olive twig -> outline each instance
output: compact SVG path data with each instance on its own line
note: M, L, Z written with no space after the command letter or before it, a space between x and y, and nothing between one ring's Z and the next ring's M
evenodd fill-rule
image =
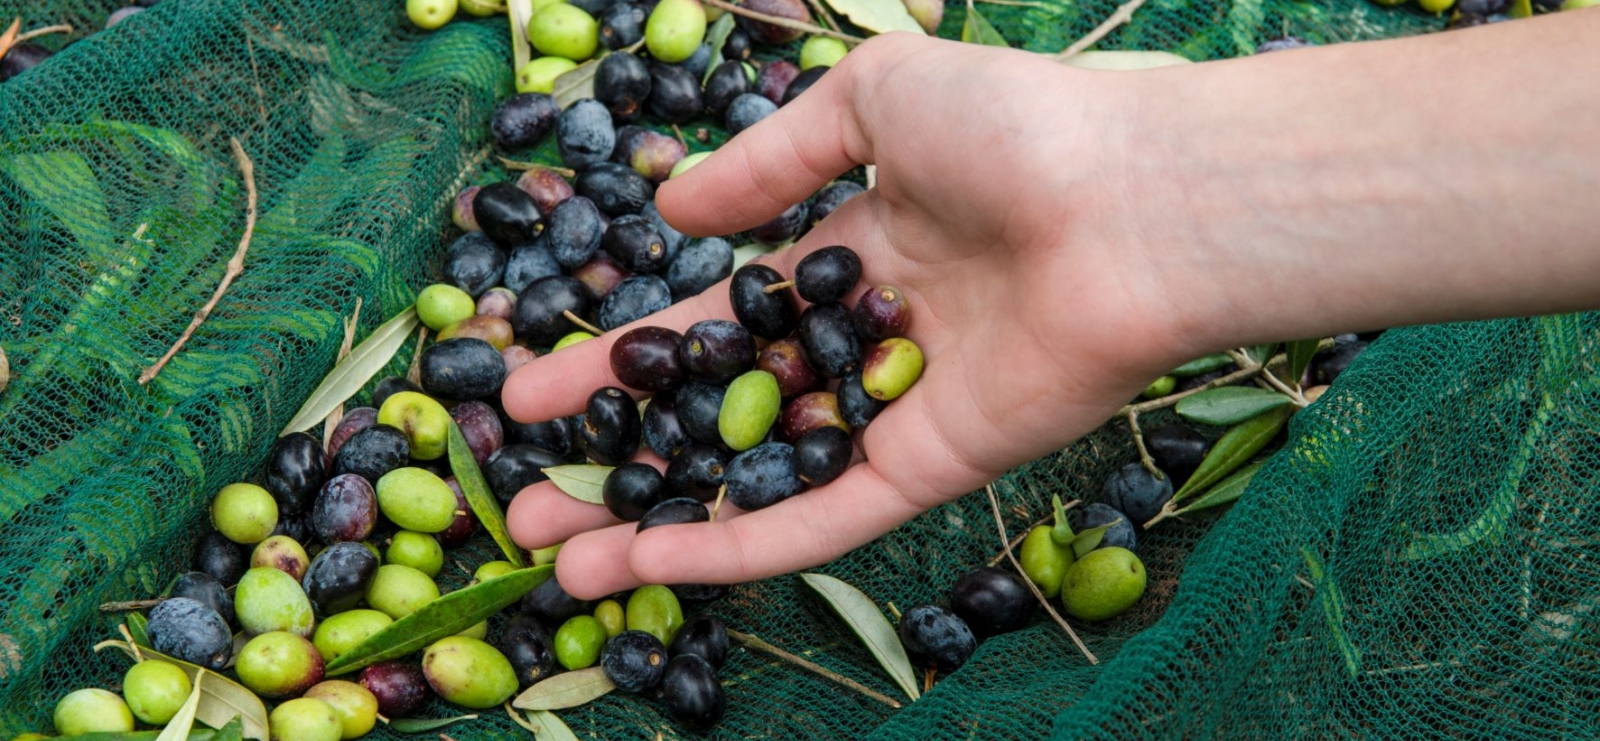
M1054 514L1050 513L1032 523L1019 535L1011 539L1007 547L1013 549L1018 548L1030 531L1034 528L1051 522L1054 518ZM1006 557L1006 551L1002 550L986 563L991 567L995 566ZM1076 499L1065 504L1063 509L1070 509L1078 505L1081 501Z
M63 33L70 34L75 30L71 24L60 24L40 28L18 35L15 40L16 43L20 43L43 36L55 33Z
M767 285L762 291L766 294L772 294L795 286L795 281L791 279Z
M1032 580L1024 576L1022 580L1049 614L1062 628L1091 664L1098 664L1098 659L1083 642L1067 622L1058 614ZM985 490L992 508L1001 542L1006 544L1004 554L1019 574L1026 573L1016 558L1006 531L997 496L992 483L985 486Z
M897 709L902 707L901 703L887 696L877 692L855 681L796 655L783 650L756 637L730 629L726 631L729 637L744 645L761 651L804 669L859 693Z
M841 27L823 3L818 0L808 0L816 14L828 28L836 32L842 31Z
M1276 391L1285 395L1299 408L1304 408L1310 404L1298 389L1290 387L1279 379L1270 370L1269 364L1254 364L1243 350L1227 350L1228 355L1234 359L1235 363L1243 367L1254 366L1259 373L1258 384L1265 382L1263 388Z
M518 171L523 171L535 169L547 169L569 179L575 178L577 174L575 170L560 167L556 167L533 162L523 162L497 156L496 158L500 164L509 170Z
M125 623L118 625L118 630L125 640L134 655L135 663L142 663L145 659L142 655L141 646L134 640L130 631Z
M687 149L687 140L679 125L674 123L671 127L678 141Z
M345 332L337 358L336 364L344 361L350 354L353 344L355 330L359 320L363 299L358 296L351 316L345 322ZM344 412L344 403L342 401L334 407L325 419L324 448L328 448L335 430L342 420Z
M537 735L540 731L540 727L527 720L526 718L518 714L511 704L508 701L504 706L506 710L514 722L528 731Z
M1165 480L1165 475L1156 465L1145 444L1142 431L1138 423L1138 412L1129 408L1126 414L1127 420L1142 466L1158 480Z
M128 601L116 601L104 603L99 606L99 609L104 612L121 612L141 610L154 607L165 601L165 598L155 598L157 599Z
M1144 4L1145 0L1129 0L1120 6L1094 29L1054 57L1055 61L1063 61L1072 57L1088 48L1102 39L1117 27L1131 20L1132 15L1138 8Z
M413 356L407 372L407 380L414 386L420 386L420 359L423 351L428 329L425 325L419 327L416 345Z
M257 194L253 171L253 163L235 136L230 141L247 191L246 220L240 243L234 254L227 264L224 276L209 300L196 314L194 318L170 349L154 364L139 376L138 383L142 386L148 384L178 352L210 314L233 281L243 272L244 259L248 251L256 222L257 212Z
M709 516L709 522L715 522L716 520L727 491L727 486L724 484L719 487L717 495Z
M897 624L902 618L902 612L895 606L893 602L886 602L886 607Z
M582 329L598 336L604 333L603 330L587 322L570 310L563 310L563 316Z
M720 9L735 15L781 27L813 34L835 38L853 44L863 43L865 39L801 21L754 11L720 0L702 0L702 4Z

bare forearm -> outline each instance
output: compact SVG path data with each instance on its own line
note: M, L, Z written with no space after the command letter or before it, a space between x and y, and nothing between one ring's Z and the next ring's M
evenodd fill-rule
M1600 306L1600 92L1591 71L1600 67L1600 10L1390 42L1344 45L1150 73L1124 167L1130 202L1140 213L1138 239L1194 308L1184 329L1201 345L1215 347L1405 324L1554 312Z

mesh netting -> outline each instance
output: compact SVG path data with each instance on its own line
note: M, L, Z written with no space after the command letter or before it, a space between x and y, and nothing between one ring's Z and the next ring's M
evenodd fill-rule
M457 22L431 34L413 30L394 0L168 1L108 32L77 41L48 63L0 88L0 337L17 377L0 405L0 734L45 729L56 698L80 686L117 687L126 661L89 650L115 628L98 603L157 595L186 566L210 496L223 484L252 478L277 432L334 362L343 317L363 298L362 333L402 308L433 275L448 235L447 201L463 183L497 181L484 125L495 100L511 92L504 20ZM1287 446L1225 518L1167 523L1140 543L1153 582L1133 613L1080 631L1103 663L1091 666L1050 622L987 641L968 664L899 712L765 656L736 649L723 674L731 703L715 738L839 739L1198 738L1525 738L1592 736L1600 688L1600 569L1596 568L1595 458L1586 444L1598 402L1586 365L1598 327L1590 318L1422 328L1391 332L1291 427ZM1169 49L1196 60L1247 54L1261 40L1287 33L1322 42L1395 36L1440 28L1442 19L1350 0L1152 0L1098 48ZM956 575L994 556L999 546L986 500L973 496L935 510L824 569L900 607L942 599ZM890 695L899 694L848 630L789 576L739 587L714 609L731 624ZM1091 496L1108 473L1133 457L1127 433L1114 423L1055 456L1013 471L998 487L1012 534L1042 517L1051 494ZM246 270L201 330L149 388L134 379L170 345L215 286L243 228L244 193L227 141L236 136L254 159L262 203ZM1035 51L1057 51L1100 22L1116 0L982 8L1008 39ZM608 697L563 716L581 738L678 738L656 702ZM6 3L0 17L97 29L117 2ZM449 729L458 740L522 735L502 713ZM950 4L941 35L958 34L964 5ZM489 557L483 544L454 558L470 565ZM522 158L555 162L549 147ZM447 588L465 578L447 567Z

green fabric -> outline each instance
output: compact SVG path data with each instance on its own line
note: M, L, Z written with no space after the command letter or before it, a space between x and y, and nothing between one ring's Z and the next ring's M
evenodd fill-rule
M117 687L126 660L90 650L115 630L99 603L158 595L186 567L210 497L223 484L253 478L273 438L335 361L343 317L363 298L362 333L403 308L432 274L450 234L446 204L463 183L498 180L485 126L495 101L511 91L505 21L457 22L431 34L412 29L398 0L267 2L169 0L111 31L77 41L51 61L0 88L0 338L16 378L0 405L0 736L47 728L54 701L79 686ZM1101 663L1091 666L1050 621L984 643L969 664L899 712L761 654L736 649L724 673L730 708L714 739L1323 738L1555 738L1593 735L1600 632L1593 435L1597 394L1589 369L1597 323L1586 316L1391 331L1315 406L1295 419L1283 451L1226 517L1164 524L1141 540L1151 588L1133 613L1103 625L1076 626ZM1168 49L1197 60L1248 54L1259 41L1286 33L1324 42L1400 36L1442 27L1443 19L1355 0L1152 0L1097 48ZM823 569L900 608L942 599L957 575L995 556L999 540L981 494L937 509ZM733 625L890 695L901 695L834 615L790 576L742 586L714 608ZM1018 469L998 485L1011 535L1044 515L1050 495L1093 498L1104 476L1133 457L1127 432L1115 422L1055 456ZM214 288L243 231L244 190L227 141L237 136L255 162L261 214L244 272L196 336L148 388L134 379L170 345ZM1060 50L1112 12L1114 0L980 8L1010 41L1036 51ZM684 738L654 700L607 698L562 715L582 739ZM3 1L0 17L96 28L117 3ZM501 711L447 730L456 739L524 737ZM482 542L451 557L469 569L491 553ZM965 5L951 3L942 35L958 34ZM442 579L452 588L468 577L451 564ZM551 146L518 156L554 162Z

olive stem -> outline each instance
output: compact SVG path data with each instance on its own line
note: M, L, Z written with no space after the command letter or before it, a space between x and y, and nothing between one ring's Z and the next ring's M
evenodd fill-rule
M1129 21L1134 13L1147 0L1129 0L1120 6L1094 29L1053 58L1059 62L1064 61L1081 52L1101 40L1117 27Z
M142 655L141 648L133 638L125 623L118 625L118 631L124 638L129 648L134 655L135 663L141 663L145 660Z
M853 44L863 43L865 39L812 24L788 18L757 12L720 0L702 0L702 4L721 9L735 15L781 27L813 34L835 38Z
M1130 409L1126 415L1129 427L1140 458L1141 463L1147 471L1151 473L1157 480L1165 480L1166 476L1156 465L1145 444L1142 431L1139 425L1137 412Z
M822 677L897 709L902 707L901 703L887 696L877 692L857 682L796 655L783 650L752 635L741 633L731 629L726 631L729 637L746 646L762 651L794 665L812 672Z
M1298 388L1291 388L1272 373L1267 364L1255 365L1260 374L1258 382L1264 381L1268 390L1275 390L1285 395L1299 408L1305 408L1310 402L1306 400ZM1228 350L1229 355L1242 367L1250 363L1249 358L1242 349Z
M894 618L897 624L902 618L902 612L891 602L887 602L886 606L888 610Z
M836 32L840 32L842 28L820 0L808 0L816 14L822 21L824 25Z
M1082 641L1071 627L1050 604L1049 601L1032 581L1024 576L1021 580L1035 596L1038 601L1065 632L1091 664L1098 664L1098 659ZM1006 544L1004 554L1019 575L1026 573L1015 557L1005 526L994 485L990 483L984 487L990 503L1001 542Z
M337 362L343 362L351 352L355 332L362 308L363 299L358 295L352 315L344 321L345 332L337 358ZM330 412L325 420L324 449L328 448L335 430L342 420L344 412L344 403L340 402Z
M504 707L514 722L528 731L537 735L539 732L540 728L529 721L523 716L520 716L508 701Z
M719 487L718 493L710 513L710 522L715 522L725 497L727 489L726 483Z
M419 327L416 345L413 356L407 372L407 380L415 386L420 386L420 358L423 351L428 330L425 325Z
M375 714L376 719L380 721L386 725L391 722L389 718L380 713Z
M791 279L768 285L762 290L766 294L772 294L795 286L795 281Z
M1015 537L1009 542L1008 547L1013 549L1019 546L1025 539L1028 533L1034 528L1051 522L1054 518L1054 514L1047 514L1046 516L1030 524L1022 533ZM1005 559L1005 551L1003 550L987 562L987 565L991 567L998 565L999 562ZM1069 509L1079 503L1079 499L1066 504L1065 508Z
M550 170L568 179L575 178L577 174L575 170L529 162L517 161L497 156L497 160L505 167L510 170L521 171L536 169L545 169Z
M585 321L570 310L563 310L563 316L582 329L598 336L604 333L603 330Z
M678 124L672 124L672 129L679 142L687 149L687 140L680 127Z
M924 670L923 693L931 692L936 674L936 668L930 667Z
M253 173L253 163L236 137L231 137L230 142L247 190L246 219L242 237L234 254L227 263L223 278L206 304L198 311L189 325L172 346L158 361L139 376L138 383L142 386L148 384L179 351L210 314L231 284L243 271L245 257L248 251L256 222L257 212L257 193Z
M104 612L113 612L136 611L154 607L165 601L165 598L155 598L157 599L126 601L116 601L104 603L100 605L99 609Z
M74 29L70 24L60 24L40 28L18 35L15 40L15 43L20 43L43 36L55 33L72 33Z
M1175 504L1169 500L1162 508L1157 515L1141 525L1141 529L1147 530L1162 521L1176 515L1178 510Z

